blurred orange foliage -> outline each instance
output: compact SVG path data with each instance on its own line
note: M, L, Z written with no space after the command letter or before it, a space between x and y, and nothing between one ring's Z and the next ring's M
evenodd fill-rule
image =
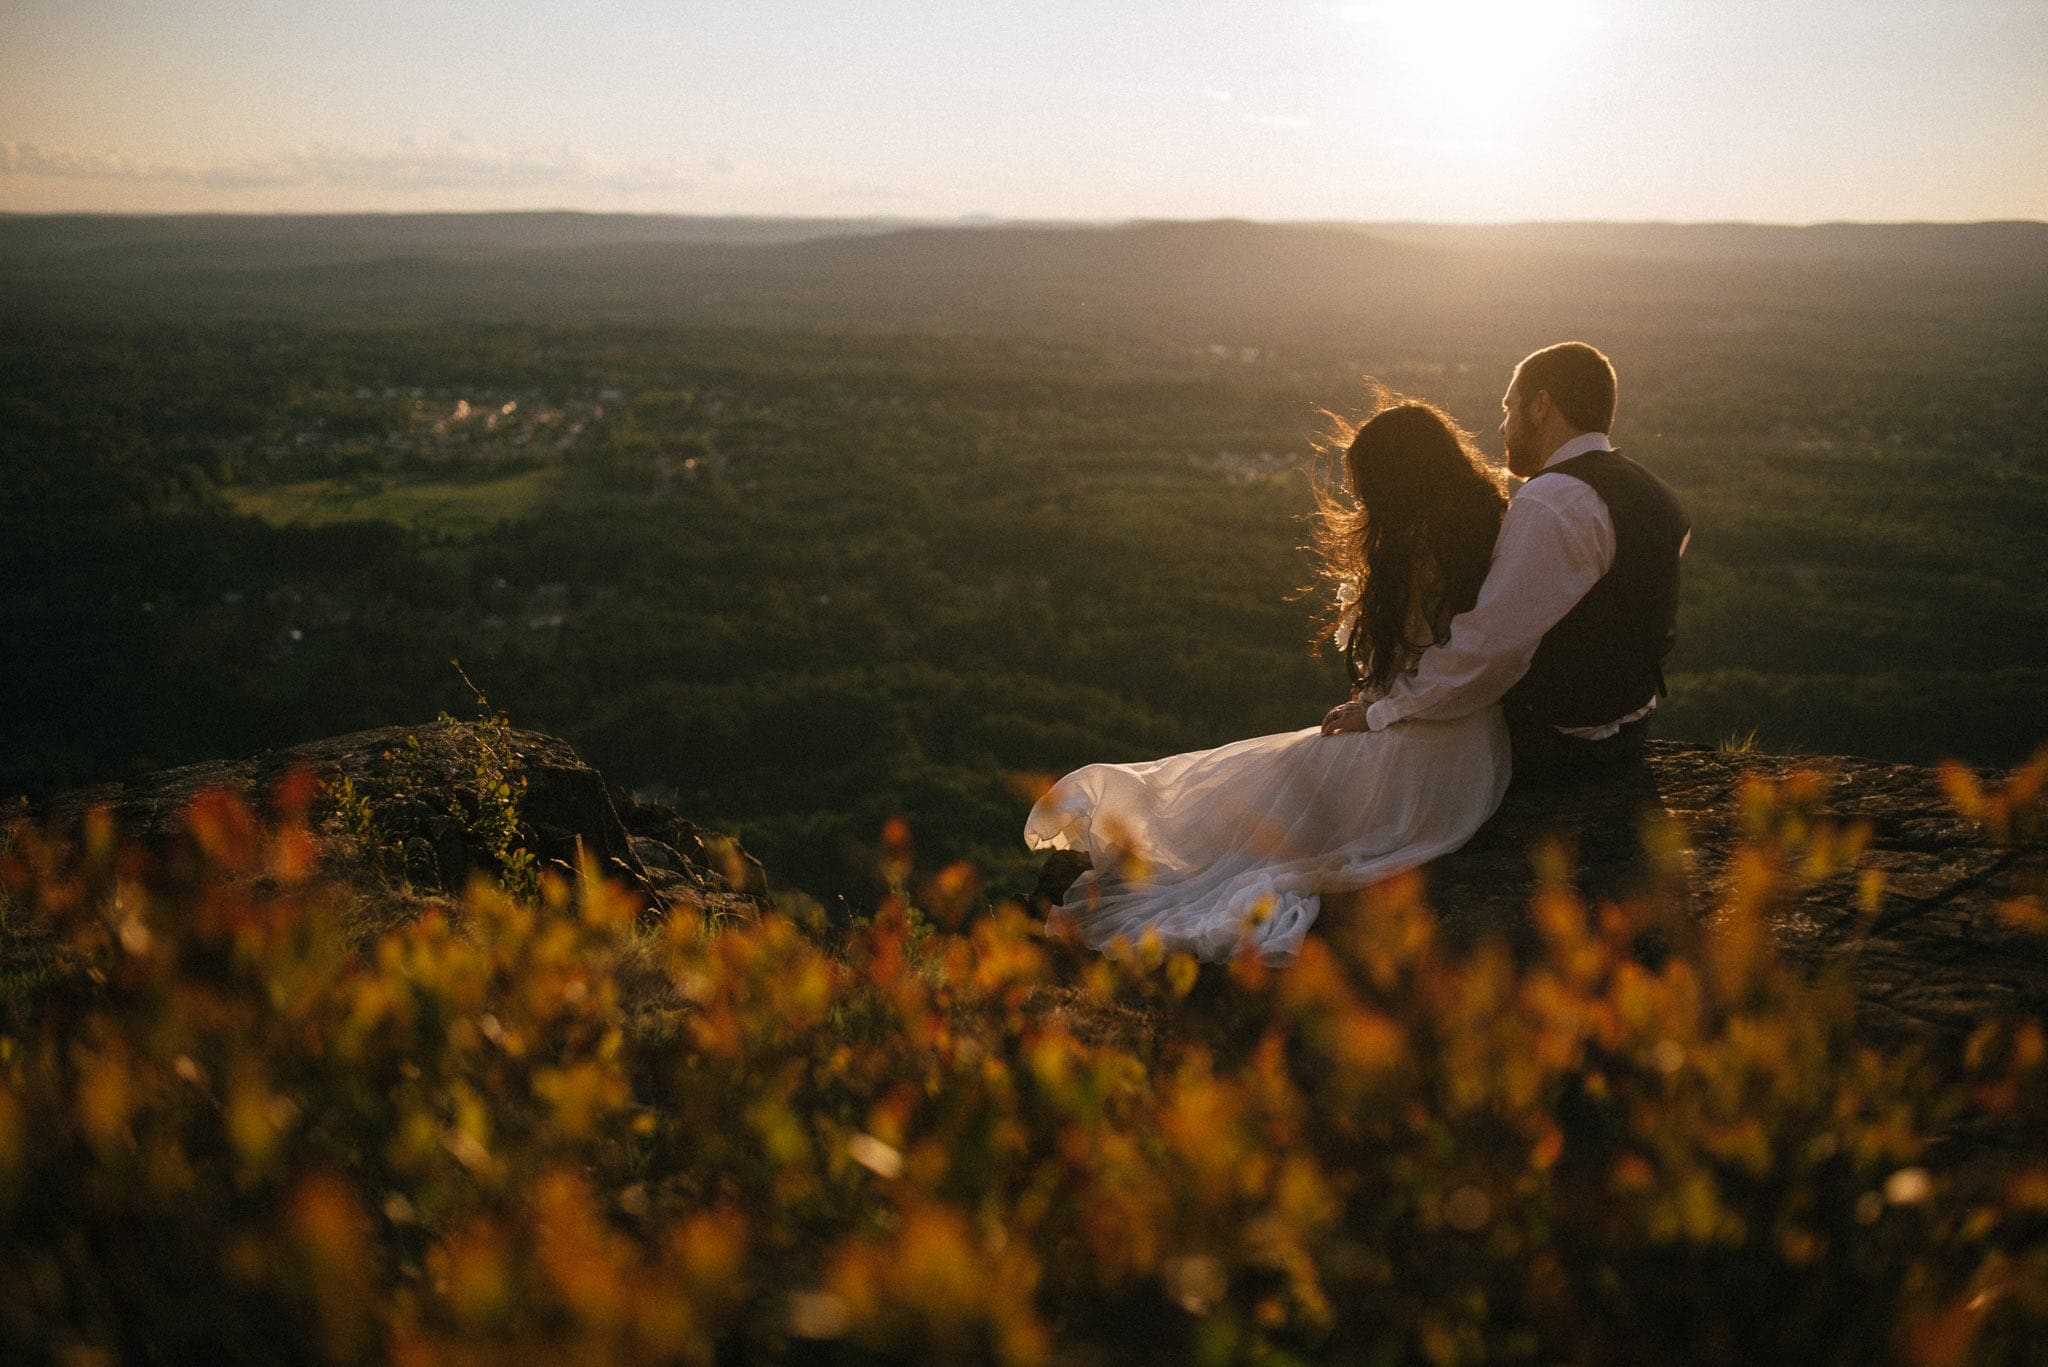
M828 1342L870 1359L1041 1362L1088 1351L1117 1360L2021 1361L2048 1332L2048 1053L2039 1021L1986 1021L1956 1058L1859 1035L1847 978L1795 972L1772 949L1772 913L1813 880L1856 875L1866 834L1821 817L1817 780L1745 793L1746 840L1725 904L1696 922L1666 896L1588 907L1554 867L1531 908L1531 950L1440 944L1419 877L1389 881L1285 968L1248 959L1209 969L1152 941L1090 956L1013 905L984 906L972 868L937 869L912 894L910 830L894 821L887 839L894 896L870 922L711 919L680 906L652 924L592 867L522 897L479 880L462 898L372 900L322 871L300 784L269 824L225 794L194 803L182 853L149 858L96 815L74 843L18 826L1 856L0 1357L389 1359L418 1364L531 1358L663 1362L780 1356ZM2040 765L1997 787L1951 772L1956 799L2011 837L2039 831Z

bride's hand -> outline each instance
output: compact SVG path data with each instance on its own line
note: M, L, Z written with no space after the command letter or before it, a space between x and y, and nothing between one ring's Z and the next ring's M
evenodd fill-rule
M1369 729L1366 720L1367 704L1362 701L1355 700L1332 707L1321 723L1321 733L1326 736L1344 732L1365 731Z

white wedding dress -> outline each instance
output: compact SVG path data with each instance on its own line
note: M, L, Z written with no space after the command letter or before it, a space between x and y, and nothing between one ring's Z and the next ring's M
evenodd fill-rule
M1167 946L1210 960L1228 959L1247 943L1271 960L1292 958L1318 914L1322 894L1354 890L1454 850L1467 842L1500 805L1510 774L1508 733L1497 705L1454 721L1403 721L1381 731L1323 735L1314 727L1142 763L1089 765L1062 778L1031 809L1024 836L1031 849L1084 851L1094 864L1070 889L1058 911L1076 921L1087 944L1100 949L1121 937L1134 944L1151 928Z

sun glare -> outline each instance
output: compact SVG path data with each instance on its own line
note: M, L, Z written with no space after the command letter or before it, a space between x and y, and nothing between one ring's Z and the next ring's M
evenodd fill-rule
M1601 25L1591 0L1376 0L1347 7L1346 17L1363 26L1378 58L1412 86L1411 96L1428 99L1433 106L1460 113L1470 132L1494 130L1511 105L1544 83L1553 62L1569 54Z

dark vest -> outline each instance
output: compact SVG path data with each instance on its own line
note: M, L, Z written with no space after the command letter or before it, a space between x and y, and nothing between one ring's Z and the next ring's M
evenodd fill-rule
M1617 720L1666 691L1661 667L1675 640L1680 552L1690 524L1670 488L1636 463L1616 452L1593 451L1565 460L1531 478L1570 477L1588 484L1603 502L1613 522L1616 550L1611 568L1542 639L1526 674L1504 697L1505 709L1560 727L1598 726Z

